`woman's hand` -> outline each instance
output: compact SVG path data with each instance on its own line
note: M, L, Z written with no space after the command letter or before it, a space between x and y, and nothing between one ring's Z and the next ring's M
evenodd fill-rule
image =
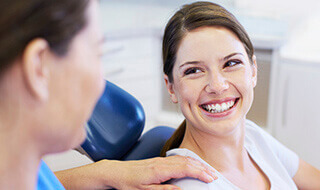
M176 156L169 156L171 157L159 158L161 157L136 161L116 161L104 160L85 166L55 173L59 179L67 189L102 189L113 188L127 190L125 189L136 190L153 189L157 190L168 189L180 189L176 186L168 184L161 184L161 183L173 178L193 177L208 183L217 178L213 170L206 165L190 157Z
M177 178L190 177L197 178L205 182L212 182L215 178L214 171L204 164L194 159L189 157L175 156L163 158L156 158L144 160L136 161L114 161L116 162L109 161L107 162L112 162L113 171L114 175L110 178L113 180L109 182L112 186L118 189L161 189L180 189L174 185L166 184L161 185L159 184L173 178Z

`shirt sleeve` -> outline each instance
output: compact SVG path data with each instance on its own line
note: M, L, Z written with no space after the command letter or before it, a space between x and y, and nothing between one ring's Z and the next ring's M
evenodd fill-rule
M288 172L291 177L294 177L298 169L299 165L299 158L297 154L285 146L270 135L269 136L272 148L275 152L278 157Z
M271 149L280 161L287 171L291 177L294 177L298 169L299 165L299 158L297 154L285 146L268 133L262 129L258 126L257 126L259 129L259 131L266 141L271 148ZM252 123L255 125L253 122Z

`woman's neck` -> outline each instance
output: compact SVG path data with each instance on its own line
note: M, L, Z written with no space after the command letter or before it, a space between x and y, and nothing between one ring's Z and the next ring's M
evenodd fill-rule
M13 66L2 76L0 86L0 189L15 189L32 190L36 189L36 186L40 161L44 153L45 149L43 146L43 142L39 142L39 140L35 139L33 134L42 127L35 128L34 116L42 117L34 113L31 100L25 88L24 79L23 79L19 64L13 64Z
M244 122L241 122L234 130L226 135L220 135L210 134L201 131L192 127L187 126L184 138L179 148L186 148L194 152L198 155L209 164L216 169L221 172L236 168L240 170L243 170L245 166L244 166L249 157L244 147L244 137L245 133L244 126Z
M0 137L0 189L17 189L34 190L36 185L38 169L41 158L41 154L40 154L32 143L32 139L27 139L21 129L16 126L10 126L11 130L1 130ZM8 126L3 126L5 122L0 121L0 129L8 129Z

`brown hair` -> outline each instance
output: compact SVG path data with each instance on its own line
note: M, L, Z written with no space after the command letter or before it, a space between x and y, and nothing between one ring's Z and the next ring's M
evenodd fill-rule
M48 41L50 47L57 55L62 56L66 54L69 44L77 33L86 25L85 12L88 2L88 0L1 0L0 5L0 66L0 77L4 70L12 64L12 61L20 56L29 42L36 38L42 38Z
M208 2L196 2L194 3L185 5L178 11L173 15L167 24L165 30L164 34L162 47L163 65L163 71L168 77L169 82L173 82L173 77L172 72L176 59L176 54L179 46L183 38L188 32L200 27L207 26L221 26L226 28L234 32L243 44L248 55L250 62L252 62L252 57L254 53L253 45L250 40L248 35L243 27L233 15L220 5L214 3ZM171 149L179 147L183 139L186 128L186 120L185 119L172 136L166 143L163 148L160 155L165 156L166 152Z

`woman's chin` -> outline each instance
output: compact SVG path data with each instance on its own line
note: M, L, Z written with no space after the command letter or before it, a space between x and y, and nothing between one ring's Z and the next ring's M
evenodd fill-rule
M86 137L86 131L84 125L81 129L77 129L77 133L73 132L72 135L67 136L70 138L62 139L60 140L65 142L64 145L65 145L64 147L60 147L60 150L57 151L61 152L66 151L77 148L78 147L83 143ZM65 137L67 137L66 135ZM62 142L61 144L63 144Z
M82 127L81 133L80 131L79 134L72 144L71 148L69 149L73 149L79 147L85 140L87 134L85 128L86 127Z

